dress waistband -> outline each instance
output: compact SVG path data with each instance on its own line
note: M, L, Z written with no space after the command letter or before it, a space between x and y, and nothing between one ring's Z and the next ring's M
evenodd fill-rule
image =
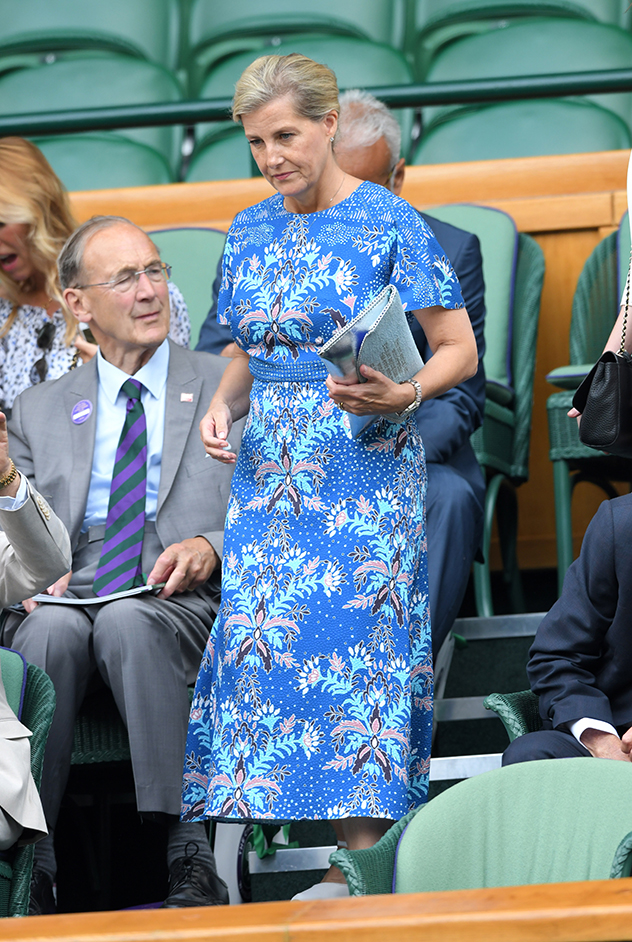
M257 380L270 383L295 382L311 383L324 381L328 374L326 366L321 361L308 360L300 362L291 362L267 361L251 356L249 363L250 371L253 377Z

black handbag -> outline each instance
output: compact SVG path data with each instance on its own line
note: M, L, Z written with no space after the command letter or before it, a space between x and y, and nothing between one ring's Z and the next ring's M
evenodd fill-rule
M619 352L605 351L577 390L573 398L573 405L582 415L579 427L579 437L583 444L619 457L632 458L632 355L625 350L625 341L630 295L630 272L626 284L625 311Z

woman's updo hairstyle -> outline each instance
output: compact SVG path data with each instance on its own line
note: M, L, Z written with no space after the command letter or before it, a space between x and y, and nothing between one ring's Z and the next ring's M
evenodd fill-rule
M258 58L246 68L236 84L232 108L232 117L235 122L240 123L244 115L248 115L274 100L291 95L297 114L314 121L320 121L331 111L340 112L336 76L328 67L298 53L283 56L271 55Z

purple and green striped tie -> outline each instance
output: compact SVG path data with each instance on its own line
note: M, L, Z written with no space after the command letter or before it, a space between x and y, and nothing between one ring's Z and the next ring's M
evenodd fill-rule
M143 406L140 399L142 383L130 378L120 387L128 397L126 417L117 448L111 486L103 547L93 585L94 592L100 596L129 589L142 584L141 559L145 519L147 443L146 419Z

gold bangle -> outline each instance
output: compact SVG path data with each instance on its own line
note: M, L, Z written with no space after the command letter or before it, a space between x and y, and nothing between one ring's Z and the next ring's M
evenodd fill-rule
M10 461L11 469L4 477L0 478L0 490L5 488L12 484L16 478L18 474L17 469L11 458Z

